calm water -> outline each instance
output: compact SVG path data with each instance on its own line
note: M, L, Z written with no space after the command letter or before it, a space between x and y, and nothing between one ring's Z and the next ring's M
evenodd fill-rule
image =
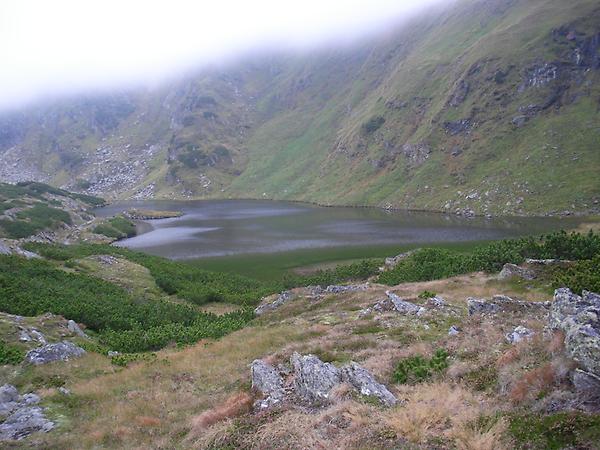
M544 232L576 225L580 220L573 218L566 219L550 218L497 218L489 220L482 218L467 219L450 215L415 212L391 212L375 209L349 208L326 208L303 204L271 201L237 200L207 200L203 201L133 201L116 203L97 210L99 216L113 215L133 207L146 209L183 211L183 217L140 222L138 226L140 234L136 237L119 241L117 245L175 259L186 259L255 253L269 253L305 249L314 249L335 247L415 244L477 241Z

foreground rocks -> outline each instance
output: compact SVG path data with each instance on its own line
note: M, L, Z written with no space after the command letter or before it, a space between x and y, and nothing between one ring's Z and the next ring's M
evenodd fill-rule
M37 395L33 394L27 394L20 396L16 388L11 385L6 384L0 387L0 420L4 420L0 425L0 441L20 440L35 432L47 432L54 428L55 424L47 419L44 415L43 409L37 405L41 399Z
M549 324L551 328L562 330L565 334L565 343L566 351L573 360L579 364L580 370L574 372L572 378L575 386L580 390L588 392L600 397L600 294L584 291L582 296L576 295L566 288L556 289L550 315Z
M58 343L45 345L41 347L30 350L26 355L25 360L27 362L35 365L39 365L57 361L67 361L73 358L81 357L86 353L83 349L68 341L63 341Z
M402 314L415 314L419 315L423 314L426 310L425 308L407 301L390 291L385 291L386 298L380 300L373 305L360 311L359 316L363 317L375 312L379 313L388 312L396 312ZM441 305L441 302L436 304Z
M327 404L330 400L332 391L343 383L346 383L362 395L378 399L383 405L391 406L397 403L396 397L388 390L386 386L376 381L372 374L357 363L352 362L338 369L333 364L324 362L314 355L301 355L296 352L289 358L292 369L286 379L282 374L285 370L278 370L261 360L256 360L251 364L252 387L266 397L256 402L255 407L259 409L265 409L285 401L312 406L319 406Z

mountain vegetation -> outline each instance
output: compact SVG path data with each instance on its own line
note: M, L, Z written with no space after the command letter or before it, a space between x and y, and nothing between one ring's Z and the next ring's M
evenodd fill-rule
M0 121L0 179L14 181L34 179L109 198L202 198L243 197L302 200L327 204L367 205L487 214L536 214L597 211L600 198L598 145L600 141L600 8L595 0L459 0L409 20L388 31L342 48L317 50L295 55L280 52L211 68L153 90L137 90L101 95L75 97L2 114Z

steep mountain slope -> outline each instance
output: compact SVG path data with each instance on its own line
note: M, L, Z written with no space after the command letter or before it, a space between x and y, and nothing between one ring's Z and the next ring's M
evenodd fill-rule
M24 111L5 114L0 119L0 180L36 179L106 197L256 197L303 200L332 204L364 204L391 207L500 214L591 212L599 210L600 188L596 175L600 165L600 5L595 0L462 0L418 18L374 39L341 48L321 50L299 55L276 54L250 58L226 67L214 68L157 89L58 101Z

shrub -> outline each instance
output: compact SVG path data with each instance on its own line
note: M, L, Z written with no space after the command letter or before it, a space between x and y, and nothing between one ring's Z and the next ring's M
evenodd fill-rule
M22 362L25 356L25 352L18 348L7 344L0 340L0 365L10 364L11 365L16 365Z
M596 292L600 292L600 253L592 259L577 262L574 266L566 268L557 268L554 272L552 282L553 288L568 287L573 291L579 293L584 290Z
M448 368L448 352L444 349L438 349L430 359L425 358L420 355L413 356L400 360L393 374L393 380L397 383L403 384L410 383L418 383L429 379L433 374L442 372Z
M418 295L418 298L425 300L432 298L436 296L436 293L425 290Z
M374 133L377 130L385 123L385 118L381 116L377 115L379 116L374 116L362 125L361 130L366 135Z
M109 221L97 225L93 230L94 233L117 239L135 236L136 232L135 224L129 220L121 216L117 216L108 220Z

